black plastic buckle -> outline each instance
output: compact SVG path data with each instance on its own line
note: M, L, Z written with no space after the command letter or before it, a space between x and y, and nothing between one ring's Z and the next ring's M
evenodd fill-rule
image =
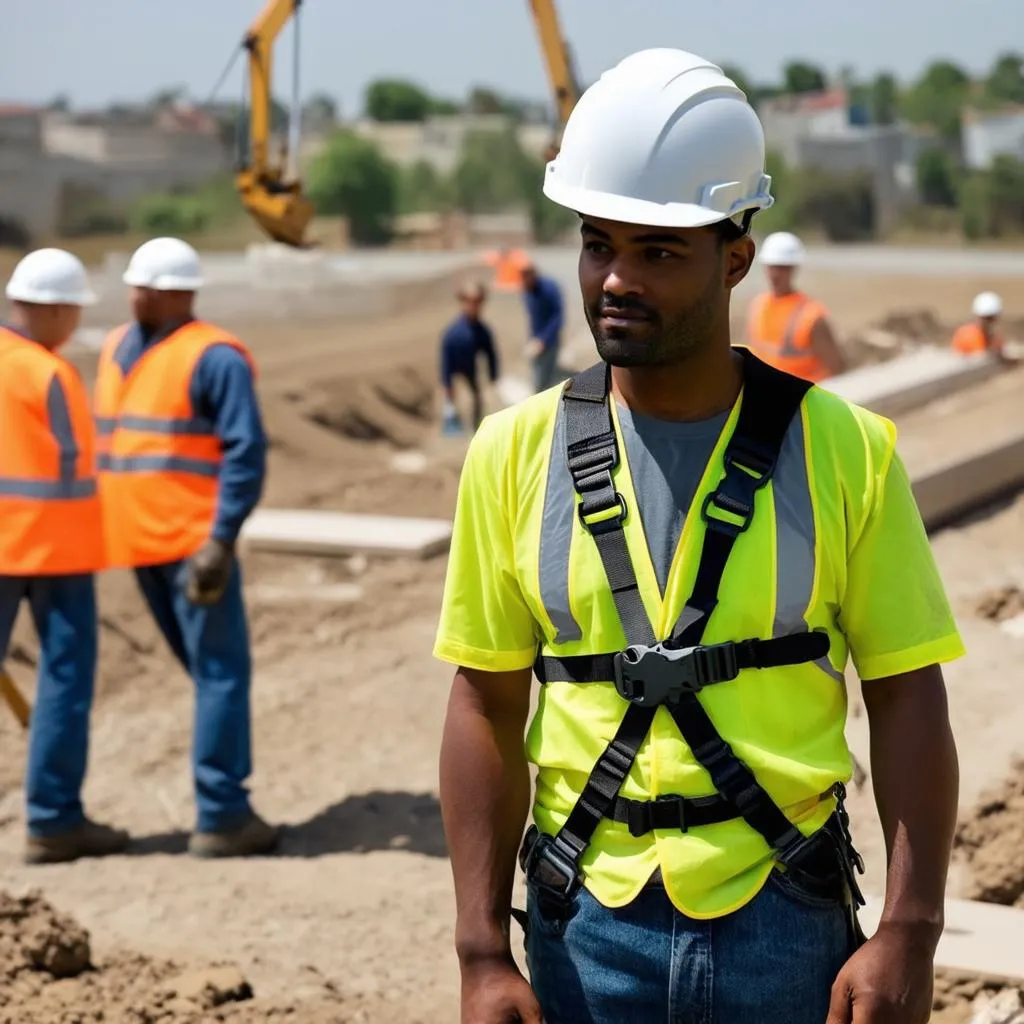
M579 503L577 509L579 519L584 528L593 535L597 536L621 528L627 514L627 507L624 497L615 489L609 472L607 485L614 499L613 503L604 507L590 508L585 500ZM617 508L616 513L597 520L590 518L608 512Z
M628 817L627 826L631 835L638 839L656 828L677 828L684 833L688 830L685 811L686 803L685 799L679 796L669 794L659 796L650 801L633 801L628 806ZM663 823L655 808L668 806L673 805L676 810L677 821L667 824Z
M535 826L531 826L524 841L520 862L529 883L560 899L571 900L581 886L581 879L575 860L560 848L555 837L539 831Z
M749 440L734 440L725 453L724 462L727 470L735 467L750 475L757 486L763 486L774 471L776 464L775 454L770 448Z
M754 509L752 501L749 503L739 500L734 496L726 494L720 484L718 489L706 496L702 505L702 516L708 528L734 538L749 529L753 519ZM709 508L713 505L720 511L741 518L742 523L735 523L729 520L709 515ZM721 483L728 483L728 478Z
M654 646L632 645L614 656L615 685L618 693L626 700L644 707L675 703L686 693L696 693L709 684L733 679L739 674L735 646L732 642L716 645L669 649L660 644Z

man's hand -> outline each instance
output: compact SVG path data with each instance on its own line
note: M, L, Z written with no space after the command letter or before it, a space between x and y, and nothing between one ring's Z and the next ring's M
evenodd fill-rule
M545 347L543 341L536 338L532 338L527 343L525 347L525 353L528 359L537 359L543 352Z
M826 1024L925 1024L931 1016L933 993L934 945L907 934L897 926L881 924L876 934L855 953L844 966L833 984L829 1013Z
M461 1024L543 1024L541 1008L530 985L510 959L499 961L488 961L463 967L461 993Z
M222 597L230 578L234 557L233 545L211 537L188 561L186 597L193 603L199 605L213 605Z

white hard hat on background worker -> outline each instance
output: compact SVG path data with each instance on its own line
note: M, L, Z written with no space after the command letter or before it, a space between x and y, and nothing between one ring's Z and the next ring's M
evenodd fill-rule
M42 305L52 305L63 304L81 306L92 305L97 299L90 286L86 269L79 258L67 251L55 248L44 248L32 252L22 258L16 266L6 287L5 295L9 300Z
M124 283L130 286L165 291L197 291L204 283L199 255L192 246L180 239L169 237L159 237L146 242L134 252L123 276Z
M806 252L804 245L794 233L779 231L767 235L759 248L758 255L761 263L767 266L782 266L799 267L804 263Z
M1003 311L1003 304L1001 298L997 293L990 291L984 291L975 297L972 304L972 312L975 317L982 318L1000 317Z

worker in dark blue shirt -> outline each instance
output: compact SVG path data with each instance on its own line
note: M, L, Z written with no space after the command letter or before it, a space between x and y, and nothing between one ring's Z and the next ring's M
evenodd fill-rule
M246 781L252 770L250 704L252 665L241 575L234 548L241 529L262 494L268 448L254 383L255 363L243 343L231 333L193 316L193 301L203 279L197 253L181 240L166 238L145 243L133 256L123 280L132 287L133 323L112 333L104 349L97 378L96 409L102 446L99 460L109 564L133 568L143 595L169 647L196 684L192 755L197 817L188 852L199 857L239 856L268 853L277 844L279 832L251 809Z
M474 430L483 418L483 398L478 376L478 361L481 354L486 356L491 383L498 380L498 358L491 329L480 318L487 291L481 283L472 283L461 288L457 293L461 308L460 315L451 323L443 334L440 353L440 376L448 409L454 409L454 387L456 379L461 379L472 392Z
M564 320L564 305L560 287L554 279L538 273L535 266L531 264L522 269L523 293L529 321L530 338L526 347L526 355L531 360L535 393L555 385L557 379L558 359Z

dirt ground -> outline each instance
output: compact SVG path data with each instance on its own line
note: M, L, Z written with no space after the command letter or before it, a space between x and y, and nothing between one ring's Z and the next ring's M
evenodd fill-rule
M0 899L0 1024L263 1022L449 1022L457 1018L457 977L451 949L452 893L436 793L436 755L450 672L429 657L445 563L361 558L323 559L245 554L244 565L256 670L253 698L256 808L287 826L281 852L271 858L204 863L183 856L193 813L188 765L191 701L187 679L169 657L126 573L101 579L101 655L86 801L92 815L128 827L136 838L128 855L107 860L29 869L16 860L25 834L20 781L26 743L10 716L0 713L0 884ZM265 505L448 517L452 510L464 442L437 437L436 344L439 330L453 312L448 280L433 298L396 316L366 322L320 317L308 323L231 322L256 353L272 453ZM1007 779L1014 755L1024 753L1024 711L1014 691L1021 640L1003 626L1024 580L1024 504L1021 498L936 535L935 546L971 655L948 669L951 705L962 762L964 822L952 888L958 893L1020 900L1014 877L1024 824L1020 792L1003 800L1017 810L972 810L984 792ZM829 305L841 334L850 337L890 317L929 309L934 340L943 342L985 280L867 277L818 273L807 285ZM488 309L509 373L522 374L523 315L515 297L495 296ZM868 889L880 892L884 858L868 785L851 800L858 840L869 864ZM37 645L23 617L7 664L30 693ZM866 765L866 725L853 686L851 744ZM949 1008L958 1013L966 1006L962 982L949 982ZM86 962L96 968L56 980L47 972L72 973ZM571 332L578 338L583 319L574 308ZM29 895L39 888L60 914ZM88 377L94 357L75 356Z

